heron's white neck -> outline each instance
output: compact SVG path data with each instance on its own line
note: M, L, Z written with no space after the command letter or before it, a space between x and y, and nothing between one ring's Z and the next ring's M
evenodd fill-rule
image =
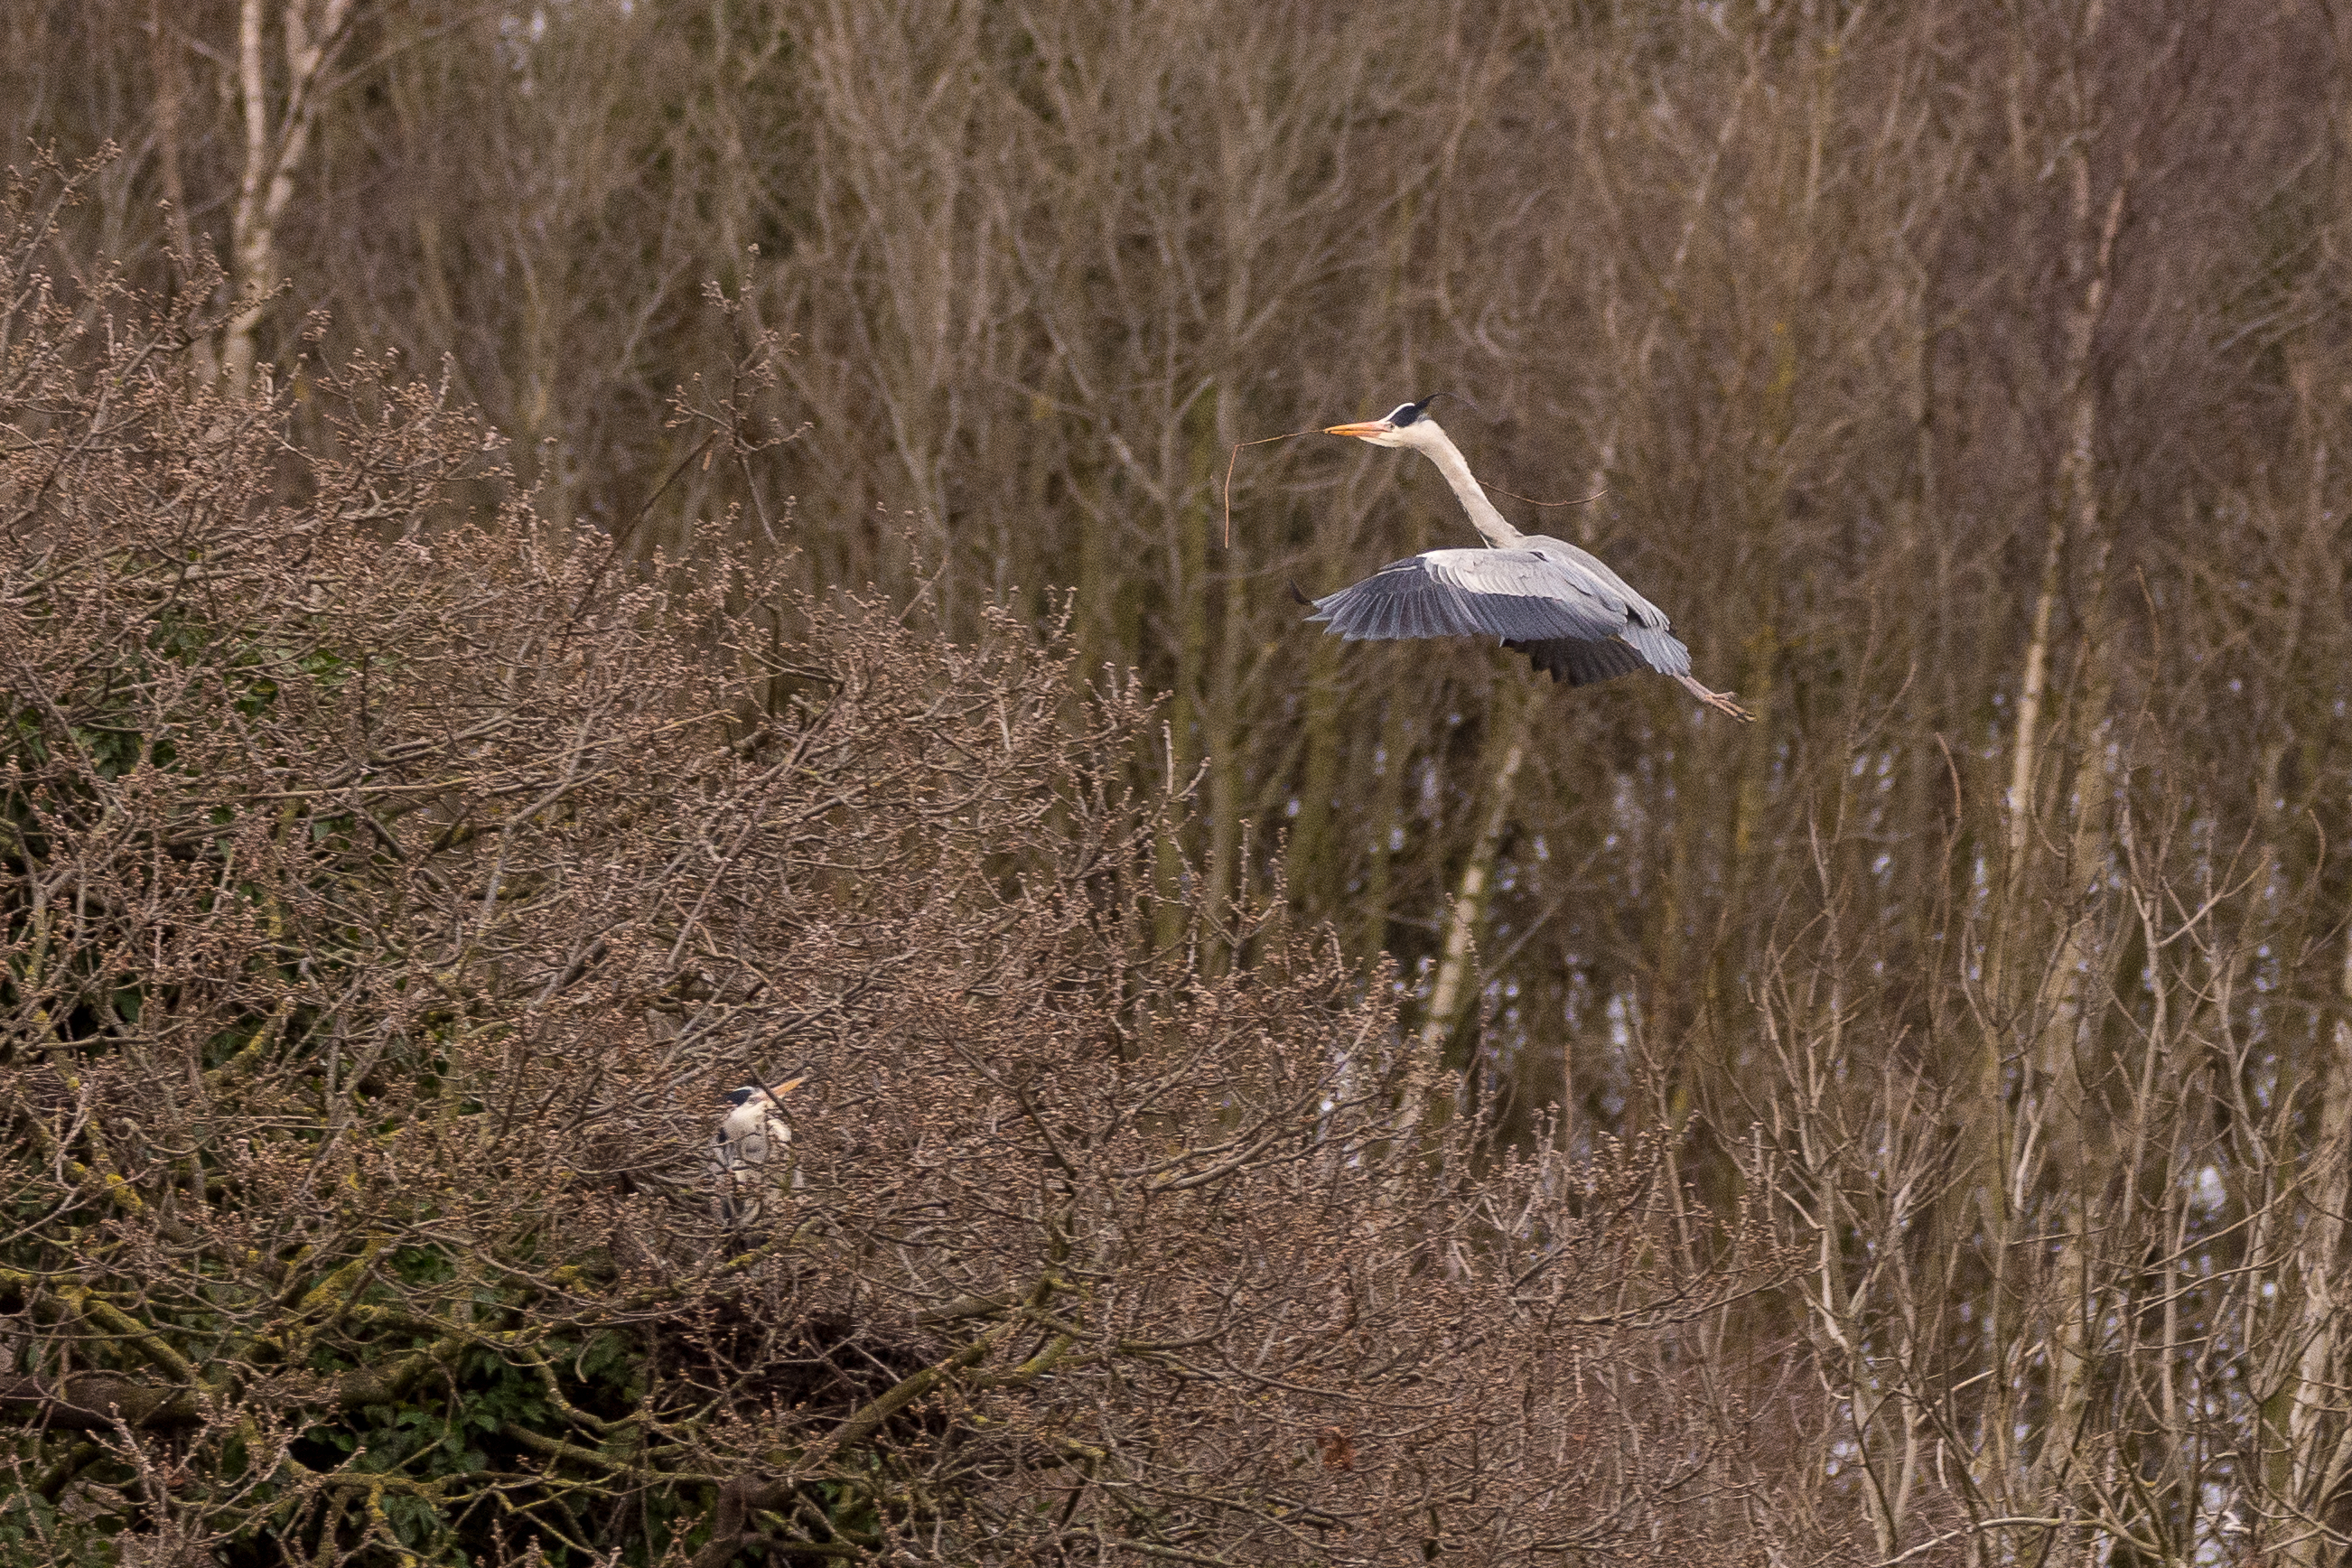
M1420 435L1416 444L1437 466L1466 511L1473 525L1492 547L1508 548L1517 545L1524 537L1491 503L1467 465L1465 458L1435 421L1424 416L1412 427Z

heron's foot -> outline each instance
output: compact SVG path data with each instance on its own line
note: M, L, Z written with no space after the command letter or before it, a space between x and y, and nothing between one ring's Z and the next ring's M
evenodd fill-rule
M1733 700L1736 693L1713 691L1688 675L1675 677L1695 697L1705 704L1741 722L1755 722L1757 716Z
M1733 700L1737 693L1724 692L1711 692L1706 700L1709 706L1743 723L1752 723L1757 721L1758 716Z

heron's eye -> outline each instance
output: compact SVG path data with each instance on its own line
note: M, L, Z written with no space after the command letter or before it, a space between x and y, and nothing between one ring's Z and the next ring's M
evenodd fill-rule
M1418 405L1409 403L1398 406L1387 418L1388 422L1396 426L1402 427L1413 423L1421 417L1422 411Z

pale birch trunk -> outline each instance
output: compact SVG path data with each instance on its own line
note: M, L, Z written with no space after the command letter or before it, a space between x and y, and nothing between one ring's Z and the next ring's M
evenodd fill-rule
M1516 778L1524 763L1534 701L1521 680L1510 679L1499 684L1490 711L1492 726L1484 759L1489 763L1484 816L1451 901L1420 1040L1421 1061L1433 1071L1442 1064L1444 1048L1462 1022L1475 990L1475 947L1492 898L1500 847L1513 805ZM1423 1108L1417 1103L1409 1105L1406 1125L1418 1124Z
M2107 713L2112 691L2103 606L2107 544L2099 513L2095 470L2097 395L2090 376L2091 344L2107 300L2114 244L2126 206L2126 186L2117 184L2095 236L2087 156L2078 150L2070 163L2078 243L2084 246L2083 298L2070 323L2067 370L2069 439L2060 474L2060 527L2071 528L2071 545L2084 556L2075 584L2083 614L2081 691L2074 710L2074 777L2068 802L2072 828L2065 864L2051 887L2062 924L2054 958L2042 976L2042 994L2029 1014L2039 1026L2031 1061L2042 1097L2036 1144L2052 1169L2069 1173L2055 1263L2048 1423L2036 1478L2045 1497L2054 1496L2073 1461L2070 1435L2079 1429L2091 1371L2084 1356L2097 1309L2082 1240L2087 1221L2084 1089L2079 1062L2097 991L2088 981L2099 945L2084 904L2110 852L2112 784ZM2045 635L2033 649L2046 678L2048 604L2035 608ZM2013 854L2031 853L2018 833L2021 814L2011 823ZM2031 749L2021 707L2020 752ZM2037 922L2021 921L2016 929L2030 931Z
M1473 983L1473 955L1477 933L1491 899L1500 844L1513 802L1516 777L1525 760L1529 704L1525 697L1506 697L1497 704L1507 711L1496 715L1503 721L1493 746L1498 755L1488 784L1486 815L1452 900L1422 1037L1424 1052L1439 1051L1462 1020Z
M2126 214L2132 174L2128 162L2102 208L2094 196L2088 146L2079 135L2067 143L2070 224L2066 273L2078 291L2068 312L2062 381L2066 431L2021 690L2008 801L2006 909L1989 984L2001 1014L2032 1031L2025 1061L2031 1078L1997 1165L1981 1165L1978 1189L1989 1245L2005 1251L2045 1172L2057 1172L2060 1211L2042 1216L2038 1230L2054 1238L2035 1302L2012 1330L2042 1340L2046 1363L2035 1446L2022 1472L1991 1444L1978 1463L1979 1487L2013 1514L2064 1519L2084 1458L2077 1446L2091 1396L2089 1350L2100 1308L2084 1237L2089 1218L2085 1098L2079 1060L2100 993L2089 981L2100 948L2086 903L2110 852L2112 778L2107 731L2112 686L2104 604L2107 548L2095 472L2100 403L2090 361L2111 293L2115 246ZM2070 727L2074 775L2067 795L2063 858L2045 872L2034 826L2057 610L2070 553L2077 563L2069 596L2079 608L2080 679ZM1989 1032L1980 1089L1997 1091L1999 1037ZM2084 1533L2062 1535L2052 1561L2068 1562L2090 1548ZM2095 3L2079 36L2087 46L2101 19ZM2021 1360L2007 1368L2011 1378L2027 1375Z
M288 0L282 12L283 100L273 110L263 0L241 0L236 68L244 143L237 196L232 217L232 283L240 307L224 330L220 363L229 394L240 396L252 390L257 361L257 331L265 302L279 285L277 237L320 111L325 73L344 43L353 0L317 0L315 22L313 0Z

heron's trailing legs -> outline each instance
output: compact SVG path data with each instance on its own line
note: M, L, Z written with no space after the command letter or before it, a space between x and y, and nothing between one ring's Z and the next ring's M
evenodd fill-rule
M1701 701L1736 720L1745 722L1755 722L1757 716L1733 700L1735 693L1713 691L1689 675L1685 674L1673 677Z

